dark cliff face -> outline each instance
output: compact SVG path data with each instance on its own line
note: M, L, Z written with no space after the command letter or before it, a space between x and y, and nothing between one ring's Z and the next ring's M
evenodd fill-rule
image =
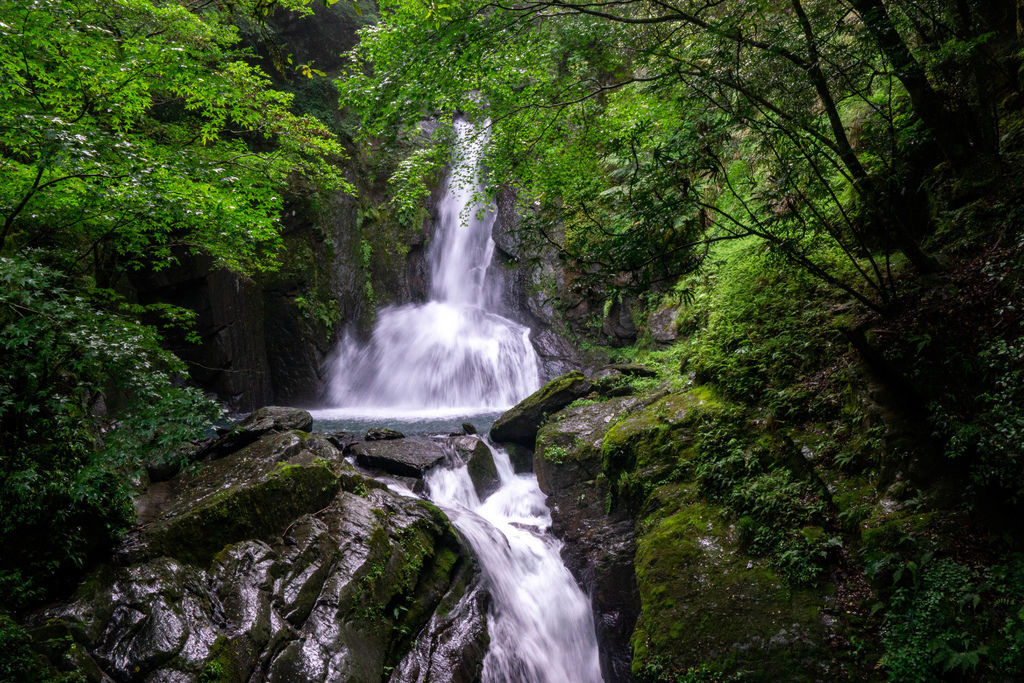
M180 331L165 332L166 345L187 363L192 379L204 388L213 392L230 406L240 408L269 402L273 392L267 370L266 346L263 339L261 291L257 285L224 270L216 269L209 257L181 255L176 265L158 272L139 273L131 282L143 304L169 303L195 312L194 329L200 340L199 344L188 342Z
M571 333L565 319L561 294L565 289L565 274L558 258L552 249L539 249L534 245L525 245L519 232L521 223L513 193L506 189L496 198L497 213L493 231L495 250L491 276L495 282L494 295L509 317L531 328L531 340L540 358L542 379L546 381L578 368L581 364L579 352L569 338Z
M348 321L357 321L364 315L363 274L357 256L359 248L354 201L339 192L323 206L307 201L294 201L284 212L284 243L278 270L248 279L220 269L207 257L181 254L177 265L157 272L139 273L131 281L140 303L170 303L196 312L195 329L200 343L188 342L182 332L167 333L167 345L187 362L193 380L219 397L231 410L250 410L269 403L311 404L317 400L322 380L322 366L335 341L337 330Z

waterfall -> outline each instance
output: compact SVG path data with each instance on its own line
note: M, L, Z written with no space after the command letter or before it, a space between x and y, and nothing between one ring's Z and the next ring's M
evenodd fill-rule
M369 341L363 344L351 339L342 342L332 365L329 396L334 407L313 412L319 418L429 419L440 414L470 416L507 409L539 387L538 359L530 343L528 329L498 314L488 291L488 272L495 246L491 234L496 211L475 201L481 191L479 164L483 140L470 124L458 120L455 158L439 209L439 220L428 254L431 271L431 300L423 304L389 307L380 311ZM426 478L430 499L443 509L476 554L493 600L488 616L489 649L482 672L485 683L596 683L601 681L597 644L590 603L560 559L561 543L550 534L551 516L534 474L515 474L505 451L491 447L502 485L484 501L478 499L465 465L435 468Z
M426 303L387 307L379 312L369 342L362 344L352 338L343 341L330 367L329 399L334 406L352 414L394 416L406 413L428 414L432 412L468 415L507 409L539 387L539 365L527 328L498 314L488 293L488 274L495 246L491 233L496 214L494 206L481 207L476 199L482 191L479 165L484 139L468 122L456 121L457 142L452 167L438 211L438 222L428 253L431 276L431 300Z
M431 500L443 509L474 550L486 578L494 605L488 615L490 646L484 662L483 683L596 683L602 681L591 605L560 558L561 543L550 534L550 514L534 475L515 475L506 452L491 446L502 486L482 503L477 497L466 467L436 469L426 475Z

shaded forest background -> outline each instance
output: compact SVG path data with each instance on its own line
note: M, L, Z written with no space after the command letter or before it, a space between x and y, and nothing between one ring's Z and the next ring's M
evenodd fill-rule
M453 116L489 122L489 191L513 196L521 220L516 237L538 260L556 254L559 274L535 283L565 316L565 332L586 355L611 355L656 365L664 381L710 385L738 410L712 428L702 482L748 526L753 554L768 557L796 585L853 585L834 572L865 581L855 637L840 647L870 653L880 674L903 680L941 675L1011 677L1022 673L1024 576L1019 521L1024 485L1024 344L1021 339L1022 184L1024 141L1021 22L1019 3L964 0L479 2L440 3L411 0L331 7L366 26L344 64L297 63L273 35L283 18L315 14L309 2L123 0L0 2L0 509L0 632L13 653L28 640L13 618L65 592L132 522L132 479L147 468L188 460L183 445L203 436L223 410L189 378L177 348L194 335L194 311L166 302L140 301L131 281L197 254L244 279L292 268L282 216L294 205L327 206L338 191L361 192L359 216L393 243L424 222L425 202L449 157ZM776 452L757 439L806 445L809 437L838 478L831 488L809 474L812 491L786 486ZM313 288L296 299L316 333L332 338L345 326L331 292ZM361 241L345 257L376 273L384 246ZM361 283L359 309L389 300L380 274ZM642 674L654 680L700 674L652 657ZM624 501L645 499L628 468L610 473ZM899 516L867 520L877 500L898 501ZM672 334L660 340L651 315L670 311Z

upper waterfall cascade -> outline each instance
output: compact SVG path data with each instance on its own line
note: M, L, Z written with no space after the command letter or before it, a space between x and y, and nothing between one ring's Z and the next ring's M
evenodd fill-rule
M438 221L428 253L431 276L431 301L381 309L368 342L362 343L350 338L342 342L330 369L329 400L334 406L357 414L394 416L406 412L424 414L439 412L469 414L506 409L531 393L539 387L539 365L527 328L495 312L494 296L490 295L488 275L495 247L491 233L496 213L494 205L481 206L477 198L481 195L480 162L485 135L466 121L456 121L457 142L452 167L438 211Z

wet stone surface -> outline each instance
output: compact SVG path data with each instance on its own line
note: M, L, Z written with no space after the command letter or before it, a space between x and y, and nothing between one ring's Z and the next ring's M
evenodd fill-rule
M383 470L388 473L401 476L421 478L430 469L444 462L446 453L439 443L431 439L423 437L411 437L409 438L393 438L362 442L353 444L348 448L348 453L354 456L359 464L367 468Z
M478 679L487 645L486 613L489 596L481 586L478 568L441 510L426 502L396 494L355 472L328 438L296 431L268 434L243 449L162 484L147 509L151 521L130 535L113 565L101 567L88 576L68 602L36 614L30 622L34 629L69 634L79 648L78 663L90 681L382 681L393 671L408 671L410 680L470 682ZM298 488L281 487L280 479L301 482Z

